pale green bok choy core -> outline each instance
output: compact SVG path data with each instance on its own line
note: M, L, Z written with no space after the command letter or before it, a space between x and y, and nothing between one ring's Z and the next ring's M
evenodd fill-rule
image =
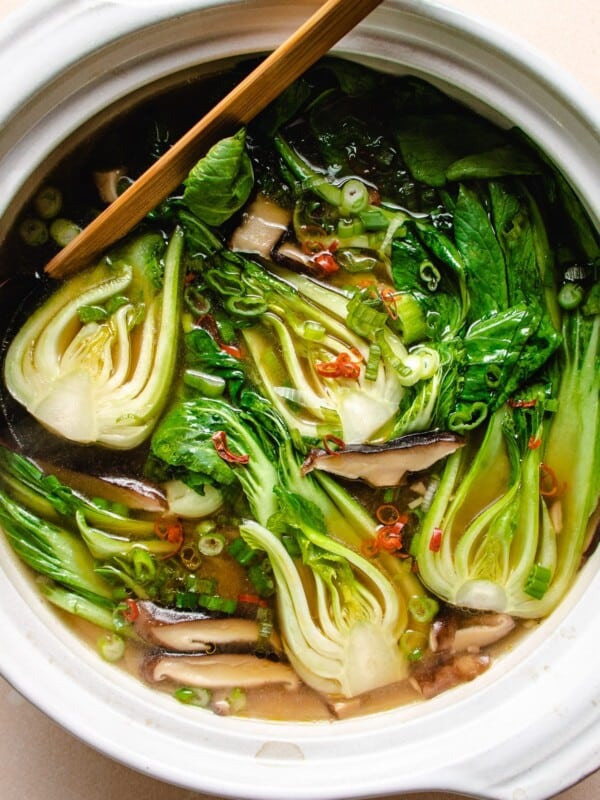
M176 229L166 250L162 236L155 233L141 235L62 285L31 315L12 341L5 359L5 378L7 389L41 424L56 434L77 443L94 443L117 449L130 449L144 441L152 430L167 400L177 363L181 285L181 256L183 248L183 233Z

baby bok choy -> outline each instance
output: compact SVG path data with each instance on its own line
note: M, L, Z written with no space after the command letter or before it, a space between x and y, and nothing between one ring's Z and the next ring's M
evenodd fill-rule
M109 630L120 629L116 588L124 588L135 597L148 598L147 582L156 571L158 562L162 562L174 555L181 545L181 539L161 536L157 521L164 527L168 522L149 514L134 517L125 506L99 498L90 498L74 490L50 472L44 472L24 456L0 446L0 522L10 544L19 557L41 577L40 590L51 602L69 612Z
M184 398L165 416L153 435L151 466L194 486L209 484L225 489L239 484L249 507L239 533L250 547L267 553L272 567L278 606L278 622L288 657L308 685L322 692L348 697L405 678L409 661L400 644L408 625L408 599L423 592L408 563L385 553L374 563L360 553L361 544L375 539L377 524L364 508L335 481L301 474L302 459L284 422L270 402L249 391L244 391L238 407L220 399Z
M162 411L171 387L176 363L179 322L181 263L183 233L176 229L166 250L162 236L155 234L143 234L101 260L98 264L69 279L30 316L14 338L6 354L5 377L8 390L38 421L52 432L77 443L95 443L117 449L131 449L146 439Z
M391 581L366 558L327 535L325 525L317 507L305 501L301 496L289 493L281 496L286 515L287 529L295 534L295 543L301 556L294 559L280 537L254 521L244 522L239 531L249 546L266 552L270 560L277 589L278 619L287 654L296 671L308 685L326 694L352 697L375 688L393 683L407 676L408 664L399 647L399 639L404 631L405 617L402 612L401 600ZM312 584L312 592L305 587Z
M468 468L467 454L458 451L447 460L435 498L412 545L422 581L438 596L456 606L505 612L517 617L538 618L549 614L564 596L580 564L593 533L592 515L600 498L599 460L600 446L600 316L597 312L585 314L585 306L563 314L562 372L555 400L548 401L545 389L533 387L513 398L492 415L480 448Z

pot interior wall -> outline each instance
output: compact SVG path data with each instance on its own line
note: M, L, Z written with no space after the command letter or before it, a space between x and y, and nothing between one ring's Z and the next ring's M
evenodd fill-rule
M467 687L431 705L372 716L369 720L342 722L334 741L328 728L245 723L233 728L229 720L201 720L186 710L174 715L170 706L124 677L116 680L40 604L34 589L3 545L0 569L6 578L3 608L18 608L28 637L25 645L10 617L0 609L14 652L30 659L41 642L62 662L57 671L53 655L42 663L37 689L19 672L16 660L3 667L8 678L54 718L88 741L91 710L99 715L94 745L121 761L192 789L248 798L334 798L434 788L468 792L488 797L509 797L509 791L525 784L523 755L515 755L515 724L520 708L532 695L543 705L545 685L537 682L541 670L554 659L551 690L566 675L560 659L581 660L591 655L590 637L574 642L571 656L559 652L565 623L578 605L590 606L600 589L593 564L584 571L568 603L475 687ZM229 66L241 58L271 50L317 3L231 2L193 10L186 6L179 15L132 5L128 13L122 5L106 6L106 25L113 22L115 34L103 36L103 44L93 45L93 26L84 15L71 28L85 31L79 50L63 58L42 83L36 60L30 73L41 81L27 89L20 104L5 104L12 117L0 135L2 182L0 240L4 239L37 185L80 143L135 102ZM518 124L558 162L578 189L594 220L600 219L600 146L593 123L534 67L525 67L467 27L458 30L442 13L421 14L418 3L388 2L334 51L386 71L409 72L425 77L501 124ZM554 717L532 735L527 750L551 757L561 745L567 752L571 738ZM571 695L567 697L583 728L599 724ZM79 676L83 662L88 672L68 697L63 678ZM567 779L582 776L588 748L581 746L577 763ZM340 778L336 785L322 783L335 762ZM72 714L58 705L63 700L66 708L77 702L84 711ZM12 266L4 260L0 267L5 276ZM543 780L530 796L541 797ZM550 744L543 734L550 731L557 733ZM231 754L239 761L232 775ZM432 766L430 752L440 754ZM554 778L553 791L562 784Z

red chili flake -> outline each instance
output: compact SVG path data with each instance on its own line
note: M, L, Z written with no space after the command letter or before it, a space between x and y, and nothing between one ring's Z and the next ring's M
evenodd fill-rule
M360 363L353 361L349 353L345 351L338 354L336 358L328 362L319 362L315 365L315 369L318 374L323 377L336 378L344 378L356 380L360 377Z
M508 405L512 408L534 408L537 404L537 399L525 400L520 400L508 399Z
M432 533L429 543L429 550L433 552L439 552L441 546L443 531L439 528L435 528Z
M380 528L377 533L377 542L380 549L389 552L396 553L402 549L403 544L402 535L402 531L405 523L397 522L392 525L385 525Z
M542 443L542 439L534 436L535 435L531 435L528 441L528 447L530 450L534 450L539 448L540 447Z
M372 558L379 554L380 548L377 540L370 540L366 541L363 541L361 545L361 554L368 558Z
M374 188L371 188L368 193L369 203L372 205L381 205L381 198L380 194L378 190Z
M222 351L238 359L242 359L243 355L241 350L238 346L221 343L219 347Z
M154 524L154 531L158 538L169 542L175 544L183 542L184 534L183 527L178 520L157 520Z
M248 604L249 605L256 605L262 607L267 607L267 603L265 600L254 594L240 594L237 599L238 603Z
M566 481L563 485L562 490L559 484L558 479L553 469L545 463L540 463L540 495L547 497L555 497L565 492L567 486Z
M339 265L330 251L323 251L313 256L312 260L324 274L331 274L339 270Z
M236 454L229 450L227 444L227 436L225 431L217 431L211 438L218 455L225 461L229 463L236 463L245 464L249 462L250 458L249 454Z
M193 272L187 272L185 276L185 285L189 285L194 282L195 277L195 273Z
M344 441L339 437L338 437L333 434L328 433L323 436L322 440L323 448L329 455L333 455L340 451L345 449L346 445Z
M356 281L356 286L360 289L367 289L373 286L376 282L374 278L363 278Z
M408 554L402 552L403 544L403 538L402 533L408 518L404 515L398 515L397 520L390 524L381 525L377 530L375 538L363 543L361 549L364 555L368 557L373 557L383 551L387 552L399 558L409 558Z
M396 304L396 294L391 288L383 288L380 292L380 296L388 314L392 320L398 319L398 312Z
M126 607L123 612L123 618L128 622L134 622L139 616L139 608L136 601L131 598L125 599Z

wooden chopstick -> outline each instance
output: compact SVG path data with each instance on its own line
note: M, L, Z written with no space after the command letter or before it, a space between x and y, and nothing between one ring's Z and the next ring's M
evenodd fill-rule
M123 237L152 210L180 185L194 165L217 140L235 132L250 121L379 4L382 0L327 0L311 17L244 79L222 100L182 137L159 159L66 246L48 262L44 270L53 277L62 278L90 263L97 255Z

